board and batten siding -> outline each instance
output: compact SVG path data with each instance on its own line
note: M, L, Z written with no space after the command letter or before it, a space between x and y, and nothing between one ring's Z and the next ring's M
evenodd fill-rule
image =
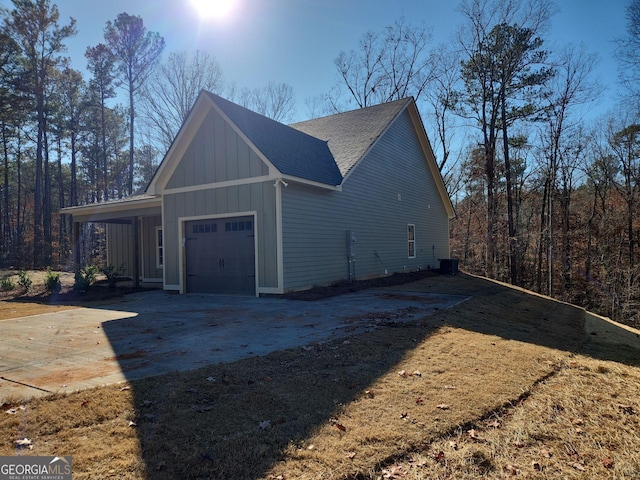
M165 285L180 285L181 276L180 267L180 257L183 253L183 247L180 242L181 236L179 218L206 218L233 217L239 212L256 212L255 232L257 236L258 286L265 288L278 288L276 213L276 189L271 181L248 184L163 195L165 247Z
M107 245L107 264L112 265L118 268L122 266L124 268L123 275L129 277L133 276L133 269L134 259L133 250L134 246L133 235L133 224L120 224L106 223Z
M189 187L268 175L268 167L249 146L217 112L212 109L205 118L165 187L167 189Z
M134 260L133 251L133 224L119 224L107 223L107 264L118 268L123 267L123 275L133 277L133 264ZM162 269L156 268L156 227L162 226L161 215L147 217L141 217L140 222L141 253L140 257L141 265L141 278L146 281L162 281L163 275Z
M408 113L404 111L345 181L341 191L329 191L293 183L282 189L282 214L284 273L284 290L289 291L329 283L348 278L349 272L347 253L346 231L351 230L355 236L355 278L373 278L396 272L439 267L439 258L449 258L449 221L447 212L426 162L420 143ZM408 258L407 224L415 224L415 258Z

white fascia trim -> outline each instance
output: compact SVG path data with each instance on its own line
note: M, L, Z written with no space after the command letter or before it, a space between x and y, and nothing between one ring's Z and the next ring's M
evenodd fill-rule
M282 175L281 178L285 181L289 181L293 182L312 186L328 190L337 191L342 191L342 184L335 186L327 184L320 182L310 180L299 177L286 175Z
M161 197L158 196L153 198L138 200L127 201L126 199L121 202L107 203L100 203L62 208L61 213L76 215L86 215L95 213L119 212L142 207L152 207L161 205Z
M266 176L253 177L206 184L192 185L190 186L167 189L162 194L173 194L186 193L205 190L253 184L280 180L297 183L334 191L342 191L342 185L334 186L293 176L281 175L277 170Z
M284 287L284 277L283 238L282 204L282 194L283 182L277 182L276 185L275 208L276 208L275 214L276 224L276 257L277 279L277 293L281 293Z
M252 177L241 179L213 183L193 185L190 186L173 188L164 190L163 194L175 194L193 192L197 191L228 187L258 183L261 183L274 180L280 177L276 175L267 175L269 176Z

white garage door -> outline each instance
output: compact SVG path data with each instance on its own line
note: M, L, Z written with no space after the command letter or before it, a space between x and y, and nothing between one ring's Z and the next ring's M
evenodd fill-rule
M230 218L190 221L185 224L186 272L187 276L186 293L255 294L255 245L254 222L253 217L236 217Z

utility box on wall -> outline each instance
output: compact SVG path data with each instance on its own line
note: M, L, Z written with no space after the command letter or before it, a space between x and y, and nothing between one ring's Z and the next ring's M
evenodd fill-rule
M458 259L439 259L440 265L440 273L450 275L458 275L458 263L459 263Z

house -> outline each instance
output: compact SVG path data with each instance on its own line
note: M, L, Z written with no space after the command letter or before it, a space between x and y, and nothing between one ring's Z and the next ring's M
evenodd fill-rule
M348 279L372 278L403 271L438 268L440 258L449 258L449 221L454 213L413 98L408 98L287 126L267 118L203 90L144 193L121 200L66 208L62 213L71 214L76 227L85 222L107 223L108 264L125 266L128 274L145 282L161 282L164 289L188 293L279 294Z

